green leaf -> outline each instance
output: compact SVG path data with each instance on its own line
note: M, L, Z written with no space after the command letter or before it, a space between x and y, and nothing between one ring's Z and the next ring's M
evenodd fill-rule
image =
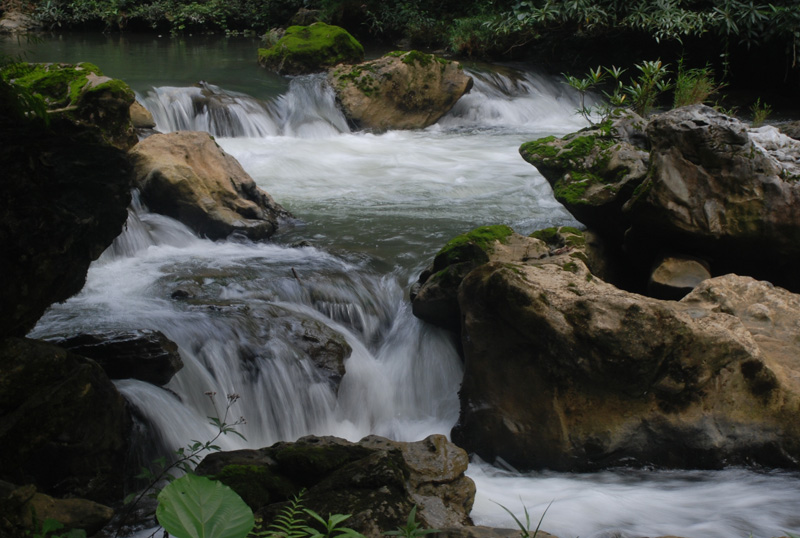
M254 526L255 522L252 511L234 491L220 482L189 474L167 485L158 496L159 503L156 513L158 521L169 533L177 538L245 538Z

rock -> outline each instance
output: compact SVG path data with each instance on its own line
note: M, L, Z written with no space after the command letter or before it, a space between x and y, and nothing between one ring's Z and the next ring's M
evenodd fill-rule
M465 369L461 392L461 416L451 435L454 442L490 461L500 458L517 468L586 471L617 465L652 465L683 468L718 468L726 465L753 464L798 469L800 458L800 375L800 342L796 338L800 316L800 297L746 277L728 276L704 281L681 302L657 300L622 291L592 276L580 259L561 265L545 260L537 265L487 263L468 273L459 289Z
M335 92L347 118L361 128L379 131L391 129L420 129L433 124L453 107L460 97L471 89L473 83L472 78L464 74L460 64L436 56L415 51L395 51L377 59L352 66L340 66L328 72L328 79Z
M800 121L794 121L779 125L778 128L785 135L797 140L800 140Z
M90 537L102 529L113 517L114 512L111 508L95 502L80 498L59 499L37 492L33 484L21 487L16 488L1 500L0 504L8 508L4 511L3 518L9 527L4 530L10 534L16 530L21 534L26 530L30 533L35 533L39 525L48 519L52 519L62 524L65 530L78 529L85 531Z
M628 225L621 216L621 209L644 179L648 169L648 153L642 148L646 121L631 112L592 129L587 129L559 138L550 136L523 144L520 148L520 154L525 160L535 166L551 185L556 199L583 224L619 242Z
M424 526L433 528L456 527L471 524L468 515L474 498L475 488L473 482L463 474L469 462L466 453L438 434L413 444L397 442L371 435L357 444L331 437L303 437L295 443L278 443L268 448L209 454L197 468L198 474L213 476L233 488L267 522L279 512L285 501L306 487L303 505L322 514L336 513L353 514L346 524L371 538L381 536L383 531L405 525L409 513L414 505L418 506L417 518Z
M157 385L165 385L184 366L176 344L159 331L149 330L139 330L106 334L96 333L89 333L51 341L54 344L82 356L93 359L101 366L110 379L137 379Z
M419 279L418 286L412 293L412 311L415 316L430 323L449 330L460 331L460 314L457 298L458 288L465 276L476 267L491 260L513 261L547 256L547 247L541 240L522 237L506 225L483 226L459 236L447 243L437 254L431 267L422 273Z
M95 65L85 62L79 64L31 63L17 63L9 65L0 70L2 77L43 97L51 115L56 114L67 118L79 124L93 126L99 128L105 140L118 148L126 150L136 145L137 139L130 117L130 107L135 101L135 94L126 83L103 75L100 69Z
M107 248L121 231L128 215L127 208L131 200L130 167L123 152L106 144L95 129L54 118L47 127L31 118L13 118L0 113L0 167L4 178L0 185L0 248L0 273L3 283L0 289L0 336L23 336L29 332L47 308L55 302L64 301L83 287L89 265Z
M289 22L289 26L307 26L320 21L321 14L321 10L315 9L300 8L295 15L294 14Z
M0 414L3 426L0 432L0 478L15 483L34 483L39 490L58 497L80 497L99 502L113 502L122 497L131 420L125 401L97 363L45 342L15 338L0 340Z
M795 160L800 158L800 142L771 135L771 131L749 133L744 124L703 105L694 105L673 110L654 117L645 130L652 145L648 177L626 208L632 224L625 237L627 250L646 257L655 248L672 250L710 259L714 275L732 271L770 280L793 289L800 289L796 268L800 260L800 180Z
M182 131L151 136L134 146L129 155L134 167L134 181L141 191L142 198L150 210L179 220L201 235L214 239L223 239L234 233L241 234L253 240L262 240L270 237L278 228L278 218L291 216L265 192L261 190L236 160L221 149L208 133Z
M669 300L679 300L689 293L703 281L711 277L707 263L696 258L683 256L664 256L652 272L648 285L648 296Z
M19 34L26 33L37 28L39 26L35 19L18 11L10 11L5 13L0 22L0 34Z
M364 59L364 49L360 43L342 28L320 22L316 22L308 26L290 26L282 37L271 48L258 50L258 60L261 65L282 74L293 75L317 72L341 63L357 63Z
M132 126L137 129L153 129L156 125L155 121L151 113L141 104L137 101L134 101L130 106L129 110Z

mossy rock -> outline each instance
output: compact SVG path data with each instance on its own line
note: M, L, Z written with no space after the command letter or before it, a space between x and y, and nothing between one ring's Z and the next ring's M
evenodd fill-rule
M135 95L131 88L123 81L105 76L97 65L86 62L75 64L51 63L19 63L11 64L0 70L0 75L7 81L24 88L43 99L47 109L51 115L58 115L80 124L94 125L100 129L107 142L122 149L129 149L136 143L137 139L131 123L129 110L135 99Z
M318 22L308 26L290 26L282 38L274 45L267 49L258 49L259 64L283 74L291 75L318 72L341 63L357 63L364 60L364 47L343 28Z
M488 252L495 241L504 242L514 233L512 229L505 225L493 225L479 227L467 233L461 235L451 240L439 251L434 260L433 270L438 272L454 264L463 262L484 263L489 260Z

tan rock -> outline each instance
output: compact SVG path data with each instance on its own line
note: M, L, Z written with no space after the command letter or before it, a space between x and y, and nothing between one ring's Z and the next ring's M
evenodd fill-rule
M131 150L130 157L134 165L134 181L141 191L143 200L151 210L180 220L201 235L214 239L224 238L234 233L240 233L251 239L259 240L268 238L276 231L279 217L290 216L269 194L260 189L235 159L222 150L207 132L181 132L154 135L142 141Z
M155 121L151 113L141 104L137 101L134 101L130 107L130 115L132 124L135 128L150 129L155 127Z
M342 65L330 70L328 78L348 119L363 128L378 131L393 129L421 129L434 123L452 108L460 97L469 91L472 85L472 79L463 73L460 64L417 51L390 53L378 59L352 66Z
M679 300L694 289L703 281L711 277L707 263L696 258L685 256L672 255L663 257L652 272L648 284L648 295L655 298Z

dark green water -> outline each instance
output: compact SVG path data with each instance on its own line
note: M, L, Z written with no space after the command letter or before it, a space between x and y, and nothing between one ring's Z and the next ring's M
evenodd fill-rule
M269 72L259 66L257 60L257 49L262 45L259 38L211 36L181 37L160 36L152 34L85 34L69 33L27 38L0 37L0 51L9 56L33 62L90 62L99 66L106 75L124 80L138 93L157 86L186 86L202 80L235 91L246 93L258 98L272 97L285 93L289 80Z

